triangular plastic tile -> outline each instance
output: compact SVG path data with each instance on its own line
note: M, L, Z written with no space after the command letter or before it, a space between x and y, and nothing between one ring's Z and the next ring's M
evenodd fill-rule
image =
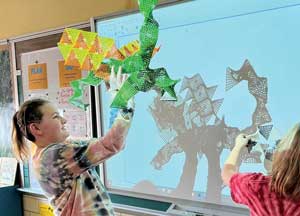
M92 70L93 67L90 55L87 55L84 60L81 67L82 70L88 70L86 71Z
M268 140L273 127L273 125L266 125L262 126L258 126L259 131L262 136L267 140Z
M132 55L138 51L139 51L140 46L138 41L136 40L133 41L125 45L118 50L123 54L121 55L123 55L127 57L131 56Z
M213 106L214 113L217 114L222 104L223 100L224 99L217 99L219 100L215 100L212 102Z
M76 59L76 55L74 51L72 50L74 49L72 49L68 57L65 61L65 65L75 66L80 67L80 64L77 58Z
M93 32L81 31L82 34L88 47L89 50L93 44L95 40L98 35L97 33Z
M58 47L65 61L67 58L68 58L70 53L72 49L72 45L66 44L58 43Z
M212 117L213 115L212 114L204 117L202 117L206 125Z
M189 87L189 79L188 78L184 76L183 81L182 79L181 87L179 91L180 93L185 90L185 89Z
M114 43L112 47L107 54L106 53L105 58L113 58L119 60L124 60L125 58L125 57L117 48L115 44Z
M106 55L112 47L114 43L114 40L112 38L100 37L100 41L102 49L103 54Z
M79 35L80 31L81 30L68 28L64 30L68 33L68 34L71 41L73 45L75 44Z
M101 64L99 68L96 72L94 72L96 77L100 78L105 81L108 82L110 77L109 68L107 64Z
M196 73L193 77L189 78L189 86L192 90L196 90L199 86L203 85L205 88L206 86L200 74L198 73L197 75Z
M101 64L104 57L104 55L100 54L90 54L90 56L92 61L93 67L93 71L97 71L99 68Z
M72 43L71 39L66 31L64 31L61 38L59 43L66 44L72 44Z
M217 86L216 84L215 86L214 86L207 88L207 94L210 99L212 99L212 98L215 93Z
M93 41L92 44L89 50L90 53L98 53L98 54L103 52L103 51L100 44L99 37L97 37L94 39L94 43Z
M75 48L88 49L88 47L85 41L84 37L82 33L81 32L78 36L76 41L73 47Z
M176 98L175 98L166 91L165 91L160 100L165 101L176 101Z
M193 94L191 90L189 89L188 88L184 101L187 101L193 98Z
M84 49L77 48L73 48L74 53L76 54L76 58L77 58L79 62L81 67L82 67L82 65L85 59L88 54L88 51Z
M227 68L226 73L226 85L225 90L227 91L229 90L239 83L233 76L232 71L230 68Z

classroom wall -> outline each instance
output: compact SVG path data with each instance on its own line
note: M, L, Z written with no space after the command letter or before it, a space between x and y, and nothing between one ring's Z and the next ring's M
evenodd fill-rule
M28 0L24 1L20 0L7 0L5 1L1 1L0 6L0 40L18 36L31 33L38 32L55 28L87 21L91 17L100 16L130 9L137 6L131 2L135 0L84 0L86 1L78 0L50 0L52 1L44 0Z
M84 0L86 1L78 0L50 0L28 0L24 1L20 0L3 0L0 4L0 41L10 38L32 33L39 32L59 27L75 24L89 20L89 18L102 16L119 12L138 8L137 4L137 0ZM171 0L159 0L159 3L169 2Z

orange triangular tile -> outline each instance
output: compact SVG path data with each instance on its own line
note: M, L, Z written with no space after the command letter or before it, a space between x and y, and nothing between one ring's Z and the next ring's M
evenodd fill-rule
M125 58L125 56L119 51L115 45L115 43L110 50L105 56L105 58L112 58L120 60L124 60Z
M88 71L92 70L93 66L91 59L89 55L87 55L82 65L82 70L90 70Z
M89 50L90 53L102 53L101 45L100 44L99 37L96 37L93 43L92 44L91 48Z
M109 66L106 64L101 64L99 68L95 73L95 76L102 79L103 80L107 82L109 81L110 74L109 71Z
M80 33L74 45L74 48L88 49L88 47L84 37L82 33Z
M69 57L66 59L65 64L66 65L75 66L80 67L80 64L76 57L76 53L75 55L74 51L71 51Z
M72 44L72 43L71 39L66 31L64 31L62 35L59 43L66 44Z

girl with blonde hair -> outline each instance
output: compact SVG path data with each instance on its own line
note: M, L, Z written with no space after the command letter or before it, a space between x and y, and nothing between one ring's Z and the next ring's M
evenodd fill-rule
M133 108L117 110L116 117L110 130L105 136L99 139L95 139L76 141L66 141L69 134L65 127L66 121L59 113L56 106L51 102L41 99L35 99L24 102L15 114L13 118L13 148L17 157L22 160L26 160L28 154L27 153L26 139L30 141L36 146L36 150L32 158L34 171L41 187L50 201L55 210L56 215L67 216L81 216L114 215L111 201L107 192L94 168L101 163L122 150L124 143L131 121L133 113ZM116 75L112 69L110 84L110 91L113 98L116 94L116 90L120 89L127 76L121 75L121 67Z
M300 125L296 124L280 141L273 156L272 165L270 174L266 175L259 173L239 173L238 171L237 164L241 151L246 147L251 136L244 134L237 135L235 145L226 161L222 173L223 182L230 187L232 200L238 203L243 204L248 206L252 216L300 216Z

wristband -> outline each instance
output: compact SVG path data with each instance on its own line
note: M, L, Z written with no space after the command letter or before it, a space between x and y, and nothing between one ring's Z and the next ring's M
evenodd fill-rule
M127 120L133 117L134 111L134 109L132 108L124 108L120 110L120 113L123 118Z

